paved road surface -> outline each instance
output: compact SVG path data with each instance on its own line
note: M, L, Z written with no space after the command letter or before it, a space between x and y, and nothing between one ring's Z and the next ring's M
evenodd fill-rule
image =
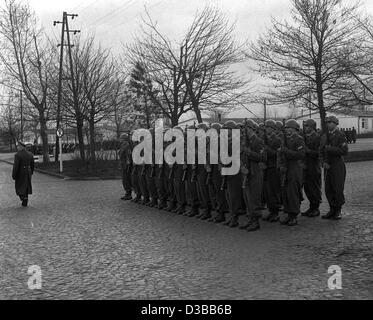
M121 196L120 181L65 181L38 174L34 178L35 195L31 199L31 205L28 209L20 208L19 200L15 197L13 183L10 178L11 166L0 162L0 299L166 299L267 299L310 299L321 298L342 299L373 298L373 230L373 162L348 164L349 173L346 192L349 203L345 208L345 217L341 222L301 219L299 226L291 229L275 224L264 223L261 231L253 234L146 208L117 200ZM332 291L327 288L328 268L332 265L340 265L343 273L343 290ZM29 290L27 284L28 278L27 269L35 264L42 268L42 290Z

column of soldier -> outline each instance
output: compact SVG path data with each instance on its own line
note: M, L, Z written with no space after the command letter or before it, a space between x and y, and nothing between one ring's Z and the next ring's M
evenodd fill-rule
M223 125L216 123L209 126L205 124L189 127L189 129L215 129L219 132L222 128L230 130L241 129L241 146L240 153L241 167L240 172L232 176L221 176L221 165L214 164L200 165L178 164L172 165L137 165L132 163L132 150L134 146L131 140L130 134L122 134L121 139L122 145L120 156L123 173L123 186L126 193L122 200L130 200L135 203L189 217L194 217L214 223L221 223L231 228L238 228L249 231L260 230L260 219L272 223L279 222L284 225L293 226L298 224L297 216L301 215L310 218L320 216L320 205L322 201L322 170L324 170L325 193L331 210L321 218L332 220L341 220L341 210L344 203L344 186L346 171L343 157L349 152L345 136L338 128L338 118L330 117L326 120L328 129L324 134L318 133L315 121L310 119L303 123L303 128L294 120L280 122L271 120L258 124L250 119L238 124L233 121L228 121ZM309 209L301 214L300 209L303 199L303 190L309 201ZM246 215L246 224L239 226L239 215ZM261 215L266 206L269 212ZM184 131L179 126L175 128ZM212 215L213 210L216 214Z

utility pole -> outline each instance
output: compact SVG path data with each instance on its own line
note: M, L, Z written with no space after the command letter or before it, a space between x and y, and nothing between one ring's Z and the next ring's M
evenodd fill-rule
M264 123L267 119L267 101L268 100L264 99Z
M76 103L76 97L75 80L73 70L73 66L71 53L70 32L74 32L74 34L79 33L81 30L77 30L69 31L68 18L69 16L73 19L79 15L75 14L68 14L67 12L63 12L63 16L62 21L54 21L53 24L55 26L58 24L62 24L61 37L61 43L57 45L60 49L60 55L59 76L58 91L57 106L56 129L56 143L55 162L58 163L59 154L62 154L62 150L60 150L59 145L59 141L60 137L58 136L57 132L61 127L61 121L62 123L61 114L62 87L63 75L64 50L64 48L66 46L68 47L68 52L70 63L70 69L74 100ZM67 46L65 43L65 33L67 33Z

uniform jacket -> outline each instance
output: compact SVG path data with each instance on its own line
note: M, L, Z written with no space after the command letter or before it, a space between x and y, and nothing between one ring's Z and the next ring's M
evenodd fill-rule
M13 180L15 180L15 187L17 195L23 195L32 194L32 185L31 180L34 170L34 158L33 154L25 150L21 150L15 154L12 175Z
M327 162L330 164L341 159L348 154L348 147L347 140L345 134L338 129L337 128L334 132L330 132L329 135L325 134L322 136L320 146L320 156L323 162Z
M313 131L311 134L305 135L306 153L305 164L305 168L308 169L314 168L315 166L319 167L320 166L320 162L319 153L321 137L319 133Z
M272 134L268 134L267 141L268 139L268 143L266 147L267 155L267 167L270 168L275 168L277 165L277 152L278 150L281 146L282 142L280 137L274 133L270 133Z
M121 165L123 169L127 167L127 165L131 165L132 161L132 149L130 143L126 141L122 143L119 156L120 156L120 159Z
M292 136L287 138L287 146L286 144L287 149L284 155L288 164L288 165L295 164L302 165L302 161L304 160L305 156L305 144L304 140L302 136L297 134L293 134Z

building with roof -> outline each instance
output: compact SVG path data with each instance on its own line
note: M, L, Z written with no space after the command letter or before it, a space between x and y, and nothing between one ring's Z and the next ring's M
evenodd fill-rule
M350 110L346 112L339 111L329 112L328 111L327 116L336 116L339 120L339 128L344 129L350 129L355 128L358 134L364 134L373 133L373 111L364 111ZM296 120L301 124L306 120L311 118L316 121L318 128L322 127L321 126L321 121L319 113L317 112L307 115L296 117Z

